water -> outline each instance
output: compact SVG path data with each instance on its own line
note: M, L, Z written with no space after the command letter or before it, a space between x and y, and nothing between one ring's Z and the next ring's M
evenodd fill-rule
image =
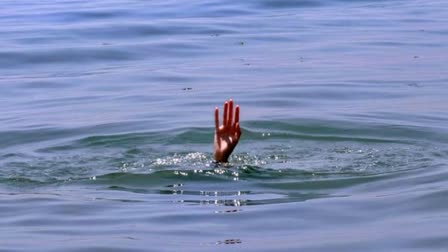
M439 0L332 1L254 0L237 2L218 0L192 1L3 1L0 16L0 251L217 251L445 251L448 246L447 226L448 158L448 96L448 2ZM242 138L227 167L212 163L213 108L232 97L241 107Z

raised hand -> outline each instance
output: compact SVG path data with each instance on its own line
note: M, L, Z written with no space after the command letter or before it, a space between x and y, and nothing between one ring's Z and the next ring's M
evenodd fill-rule
M239 107L237 104L235 108L235 112L233 115L233 103L232 98L224 103L223 123L220 127L219 122L219 111L217 107L215 109L215 123L214 146L214 159L218 162L227 162L229 157L237 144L240 138L241 134L241 130L239 124Z

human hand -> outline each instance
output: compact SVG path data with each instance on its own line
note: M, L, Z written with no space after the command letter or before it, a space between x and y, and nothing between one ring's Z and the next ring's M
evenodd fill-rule
M223 125L219 126L219 111L217 107L215 109L215 123L214 146L214 159L218 162L227 162L229 157L236 146L237 145L241 135L241 130L239 124L239 105L236 105L235 110L235 114L233 118L233 100L231 99L224 103L223 121Z

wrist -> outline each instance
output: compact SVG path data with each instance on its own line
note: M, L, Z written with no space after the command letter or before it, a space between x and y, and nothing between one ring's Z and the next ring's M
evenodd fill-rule
M225 155L224 153L216 152L215 150L214 154L214 158L216 162L228 162L228 159L229 155Z

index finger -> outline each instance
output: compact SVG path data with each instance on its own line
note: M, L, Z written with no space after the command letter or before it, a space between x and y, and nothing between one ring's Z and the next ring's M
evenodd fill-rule
M217 133L219 129L219 112L218 107L215 107L215 129Z

